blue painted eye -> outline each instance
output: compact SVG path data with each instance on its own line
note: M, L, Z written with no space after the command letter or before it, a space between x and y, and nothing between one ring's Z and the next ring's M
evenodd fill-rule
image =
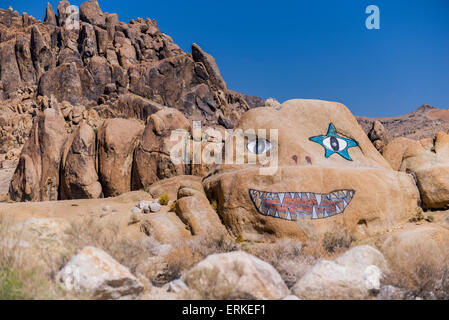
M331 136L324 139L323 140L323 146L328 149L332 151L339 152L343 151L347 147L348 143L344 140L339 138L333 137L335 136Z
M265 139L261 138L256 138L252 140L247 144L247 150L254 154L260 154L265 153L272 149L272 145L271 142Z
M323 146L325 150L325 157L327 158L331 156L332 154L337 153L344 158L352 162L352 158L349 155L348 150L349 148L358 146L358 142L354 141L354 140L337 135L334 125L331 122L329 125L328 131L326 135L318 136L309 138L309 140L317 143Z

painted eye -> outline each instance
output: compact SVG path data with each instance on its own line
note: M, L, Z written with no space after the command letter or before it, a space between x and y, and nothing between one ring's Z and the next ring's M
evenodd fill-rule
M339 152L345 150L348 144L345 140L332 136L325 138L322 143L323 143L324 147L330 150L335 152Z
M338 135L334 126L331 122L330 122L327 134L325 135L310 137L309 140L319 144L325 149L325 157L328 158L335 153L339 154L342 157L347 160L352 161L352 158L349 156L348 149L359 146L358 142L352 139L348 138Z
M254 154L260 154L265 153L272 149L272 145L271 142L263 138L256 138L247 143L247 150L250 152Z

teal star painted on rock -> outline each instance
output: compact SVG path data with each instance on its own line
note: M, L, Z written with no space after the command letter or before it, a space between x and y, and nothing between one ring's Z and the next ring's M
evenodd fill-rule
M354 147L358 146L358 142L351 139L340 136L336 133L336 129L332 123L330 123L327 134L320 136L310 137L309 140L317 143L323 146L325 150L325 157L329 158L332 154L337 153L342 157L350 161L353 161L351 157L349 156L348 149Z

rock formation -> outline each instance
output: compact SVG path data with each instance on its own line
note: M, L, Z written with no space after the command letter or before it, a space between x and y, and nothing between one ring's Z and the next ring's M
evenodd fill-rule
M121 186L111 186L112 168L105 159L110 159L101 149L106 147L103 120L110 118L133 118L141 123L135 127L145 127L148 118L155 123L156 136L161 137L160 121L155 114L163 115L166 110L177 111L184 124L170 124L171 129L187 127L190 120L199 120L208 125L222 125L230 129L245 111L258 105L263 105L263 99L248 96L228 89L213 56L203 51L198 44L192 44L192 54L184 52L166 35L160 31L155 20L139 18L128 23L120 22L117 14L103 13L98 2L94 0L83 2L78 11L65 0L58 3L56 14L51 5L47 5L44 22L39 21L25 13L21 16L11 9L0 11L0 143L0 153L6 153L14 148L20 150L30 135L30 142L37 133L41 138L46 135L37 123L42 118L40 114L50 107L60 112L66 121L61 123L67 133L59 132L57 151L48 151L59 153L63 143L67 150L62 168L63 184L59 185L59 179L53 171L51 181L42 175L47 165L36 160L40 157L47 157L45 150L39 150L40 156L30 155L31 141L24 150L10 189L12 200L39 200L78 197L93 197L115 195L131 189L130 184L137 188L147 186L156 180L185 172L183 167L174 171L163 155L167 150L162 138L158 138L159 144L153 151L149 146L151 128L145 132L142 143L135 141L140 147L136 154L136 170L142 174L130 180L131 173L113 173L121 176ZM79 132L78 127L84 118L83 133L89 132L89 139L98 139L100 150L94 141L90 141L80 158L75 160L78 155L74 150L78 145L75 140L88 137L74 137L73 132ZM133 146L126 146L126 171L130 171L134 161ZM143 173L141 167L149 162L153 160L154 173ZM78 176L81 162L87 161L86 172ZM33 150L45 147L36 137ZM47 182L53 191L39 190ZM59 165L62 159L57 160L55 154L51 156L53 163ZM98 174L103 193L96 182ZM35 133L30 132L33 122ZM98 137L91 134L98 131ZM118 134L110 131L109 135Z
M314 100L291 100L282 104L279 110L269 107L250 110L240 120L237 127L243 130L277 128L279 133L271 139L278 142L278 149L273 151L277 158L269 158L268 150L262 150L274 170L273 174L264 173L260 169L269 170L269 162L263 165L247 164L219 165L212 169L202 182L210 201L216 201L221 219L234 236L255 241L278 237L292 237L302 240L314 234L320 234L337 229L344 230L358 237L364 237L407 220L418 205L419 194L412 177L404 173L394 171L374 147L347 108L341 104ZM250 156L249 142L245 151L245 158Z

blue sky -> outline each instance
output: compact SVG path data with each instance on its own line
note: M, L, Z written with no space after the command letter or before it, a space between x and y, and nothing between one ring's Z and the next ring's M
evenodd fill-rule
M362 0L268 1L236 0L219 1L207 0L137 1L99 0L103 12L114 12L119 14L119 20L127 22L133 18L139 17L156 19L161 30L172 37L183 50L190 52L190 46L194 41L214 56L230 89L265 98L272 97L282 101L294 98L314 98L341 102L348 106L354 114L366 116L392 116L409 112L426 103L442 108L449 108L449 0ZM21 13L25 12L43 20L47 1L0 0L0 7L7 9L10 5ZM365 8L372 3L380 8L381 30L367 30L365 26ZM55 11L58 1L50 1ZM84 1L70 1L75 5L79 5Z

